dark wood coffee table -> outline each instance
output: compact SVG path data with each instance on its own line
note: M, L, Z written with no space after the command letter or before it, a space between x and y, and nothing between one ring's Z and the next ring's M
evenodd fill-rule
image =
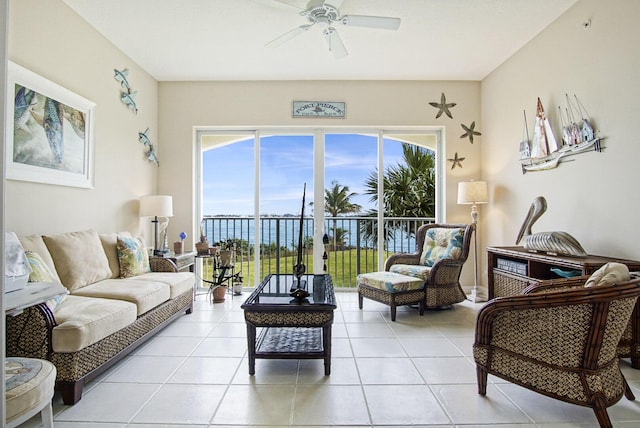
M247 330L249 374L255 375L255 358L286 359L324 359L325 375L330 375L331 355L331 330L336 306L334 291L330 275L305 275L301 278L307 281L307 291L311 294L304 300L295 299L289 295L294 279L293 275L282 275L270 274L258 285L254 291L241 306L244 311ZM258 338L256 338L256 327L263 327Z

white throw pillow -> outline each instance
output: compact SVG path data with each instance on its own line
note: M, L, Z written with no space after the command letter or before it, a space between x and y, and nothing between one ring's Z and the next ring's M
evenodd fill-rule
M587 287L594 287L610 285L628 281L630 280L630 274L627 266L623 264L614 262L609 262L604 265L594 272L587 281L584 286Z

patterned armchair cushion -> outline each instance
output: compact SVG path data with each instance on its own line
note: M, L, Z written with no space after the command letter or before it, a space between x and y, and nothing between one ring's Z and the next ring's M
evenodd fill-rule
M431 228L426 231L423 249L420 259L420 264L431 267L440 259L458 259L462 254L464 232L464 228Z
M422 279L413 277L391 272L375 272L362 274L357 276L357 285L365 285L392 293L397 292L418 289L422 288L424 282Z
M425 281L428 279L431 269L431 267L422 265L398 264L393 264L389 269L390 272L396 273L400 274L414 277L419 278Z

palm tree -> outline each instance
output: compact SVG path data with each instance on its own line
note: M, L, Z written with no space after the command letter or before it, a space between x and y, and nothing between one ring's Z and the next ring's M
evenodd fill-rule
M334 248L336 248L338 231L336 217L342 214L357 213L361 211L362 207L358 204L352 203L350 199L358 194L350 191L349 187L340 185L338 181L332 180L330 188L325 189L325 196L324 211L334 217L333 222L333 232Z
M384 192L383 199L385 210L384 215L388 217L435 217L435 155L433 151L409 144L402 144L403 156L403 162L388 167L383 176L383 182ZM366 189L365 193L369 195L372 202L378 201L378 173L377 169L370 173L365 182ZM362 231L366 238L375 241L377 229L374 222L366 222ZM410 223L405 231L411 234L415 232L416 225ZM393 234L393 227L389 227L384 231L387 236ZM370 210L366 215L375 217L378 213L374 210Z

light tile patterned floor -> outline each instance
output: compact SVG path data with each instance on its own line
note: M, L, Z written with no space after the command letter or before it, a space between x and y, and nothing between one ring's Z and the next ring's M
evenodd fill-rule
M333 331L332 375L325 377L322 360L257 360L255 376L248 376L245 328L240 304L249 294L245 291L243 296L227 297L223 303L211 304L204 295L198 297L193 314L183 316L85 388L82 400L74 406L64 406L57 394L54 400L54 420L56 428L241 427L315 427L338 426L358 428L371 427L420 427L583 428L598 427L592 410L554 400L490 376L487 397L478 396L471 349L477 310L483 305L464 302L447 311L427 311L422 318L411 308L399 309L396 322L391 322L387 306L366 300L362 311L358 310L356 293L337 293L338 304ZM608 410L616 428L640 427L640 401L630 402L624 398ZM636 395L640 398L640 370L630 369L628 361L621 361L623 371ZM28 428L41 426L37 417L23 425Z

